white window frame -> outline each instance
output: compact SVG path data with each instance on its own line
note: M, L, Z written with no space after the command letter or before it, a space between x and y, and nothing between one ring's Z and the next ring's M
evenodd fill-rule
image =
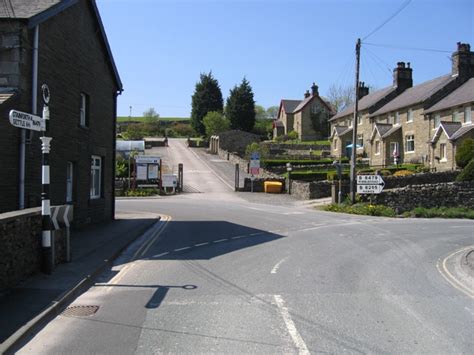
M336 138L334 138L334 151L337 151L338 149L338 145L337 142L338 144L338 139Z
M465 107L464 108L464 124L471 124L472 122L472 110L470 105Z
M363 142L364 144L363 138L363 134L357 134L356 145L356 146L359 145L362 147L358 148L356 149L362 149L364 147ZM361 142L361 144L359 144L359 139Z
M88 121L87 117L88 113L88 99L87 94L83 93L81 93L80 96L80 126L83 127L88 127Z
M410 108L407 112L407 123L409 123L413 122L413 110L411 109Z
M387 116L387 123L390 124L394 124L395 119L394 115L391 114Z
M70 203L73 202L73 191L74 171L74 165L71 161L67 161L66 170L66 203Z
M462 120L460 116L461 116L460 113L461 113L459 109L453 109L452 116L452 122L462 122Z
M447 160L447 144L445 143L440 143L440 161L442 162L446 162Z
M93 199L97 199L101 197L102 187L102 157L94 155L92 155L91 158L91 171L90 194L90 198ZM98 186L95 185L96 181L98 181ZM98 174L98 179L96 179L96 178Z
M400 125L401 121L400 123L400 115L398 111L397 111L394 116L394 123L392 124L396 125Z
M380 155L380 150L381 150L380 148L381 144L380 140L376 140L375 143L375 155Z
M414 153L415 151L415 138L414 134L410 134L405 136L405 153ZM409 144L411 141L413 146L412 148L413 149L409 150Z
M357 117L357 124L360 125L362 124L362 115L359 114Z
M441 120L441 115L440 113L436 113L434 116L434 128L432 129L437 129L439 127Z

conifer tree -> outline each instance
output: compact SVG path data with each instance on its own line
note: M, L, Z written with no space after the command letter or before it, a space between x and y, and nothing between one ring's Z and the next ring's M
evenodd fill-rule
M255 104L253 92L249 82L244 78L239 86L236 85L233 89L230 90L230 94L226 102L226 117L229 119L232 129L238 129L244 131L250 132L253 128L255 124Z
M212 72L207 73L209 74L201 73L200 80L196 85L192 100L191 123L196 132L202 135L205 135L205 127L203 123L203 119L208 112L223 112L223 97L217 79L213 78Z

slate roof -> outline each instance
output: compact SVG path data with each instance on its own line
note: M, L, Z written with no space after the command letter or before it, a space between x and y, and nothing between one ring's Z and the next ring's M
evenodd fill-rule
M339 137L345 135L350 132L352 132L352 128L350 128L346 126L335 126L333 129L331 136L332 138L335 134L336 135Z
M446 122L442 121L436 130L432 140L432 144L433 143L440 137L442 131L443 133L443 130L450 141L454 133L459 130L462 126L463 125L459 122Z
M459 129L452 135L450 139L453 141L454 141L460 138L466 134L467 133L474 129L474 125L472 124L467 125L463 126Z
M394 133L400 129L401 129L401 125L395 125L381 136L383 137L381 138L386 138L390 136Z
M449 74L422 83L407 89L399 95L375 112L370 115L371 117L394 111L403 108L425 101L427 99L456 78Z
M383 138L385 134L387 134L393 127L393 125L391 124L379 123L375 123L375 125L371 135L371 139L373 139L375 137L375 133L378 132L381 137Z
M60 3L62 0L8 0L6 1L2 1L2 6L0 6L0 18L7 18L28 19L43 12L44 11Z
M71 6L77 4L79 0L0 0L0 19L13 19L28 20L28 27L32 28L65 10ZM99 31L107 53L119 90L123 92L123 86L114 61L113 57L102 22L95 0L89 0L88 3L90 3L94 14L98 23Z
M280 101L286 113L293 113L298 106L301 102L301 100L288 100L284 99Z
M0 105L1 105L14 96L15 96L16 92L17 91L11 90L0 91Z
M427 110L424 110L426 114L447 109L467 103L474 102L474 78L471 78L465 83Z
M395 87L391 86L376 91L365 96L360 99L358 103L358 110L361 111L369 108L375 104L387 95L396 89ZM353 104L344 110L338 113L328 121L332 121L334 120L348 115L353 114L355 105Z

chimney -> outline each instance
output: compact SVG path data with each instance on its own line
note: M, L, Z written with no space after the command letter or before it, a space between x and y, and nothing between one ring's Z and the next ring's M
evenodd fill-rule
M358 91L358 98L359 100L363 97L369 94L369 88L365 86L365 82L359 82Z
M405 66L405 62L398 62L396 67L393 71L393 84L398 90L402 91L413 86L412 73L412 69L409 62Z
M457 42L457 51L452 54L452 75L459 75L460 77L467 78L474 77L474 53L470 49L470 45L466 43Z
M307 90L304 95L304 97L305 99L311 96L309 90Z
M313 82L312 86L311 87L311 91L313 96L318 95L319 95L318 90L318 86Z

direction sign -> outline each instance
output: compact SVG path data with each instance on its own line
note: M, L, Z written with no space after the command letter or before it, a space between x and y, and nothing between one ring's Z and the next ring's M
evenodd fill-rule
M60 228L60 226L63 225L69 228L70 224L70 223L73 219L73 206L71 205L60 205L58 206L51 206L51 220L53 224L55 230L61 229Z
M157 156L151 156L139 155L135 157L135 160L137 164L159 164L161 158Z
M45 121L41 117L15 110L11 110L9 114L9 120L12 125L16 127L26 129L38 131L45 131L46 127Z
M381 193L385 185L383 180L380 175L357 175L357 193L362 194L376 194Z

